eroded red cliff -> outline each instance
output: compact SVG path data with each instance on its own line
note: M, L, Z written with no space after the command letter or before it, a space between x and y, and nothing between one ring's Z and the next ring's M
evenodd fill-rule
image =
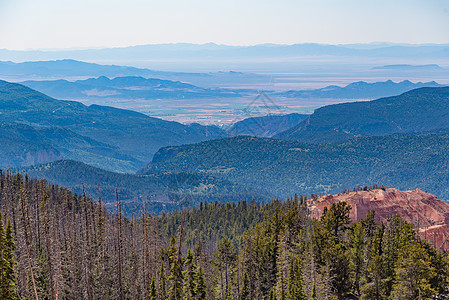
M437 248L441 247L445 250L449 250L449 242L445 242L447 237L449 237L449 204L439 199L434 195L417 189L412 191L402 191L392 188L386 189L376 189L365 191L360 191L336 195L327 195L308 202L309 209L312 217L317 219L320 218L324 207L329 207L335 202L345 201L351 206L350 217L354 222L364 218L370 210L374 210L376 216L379 221L385 221L388 216L399 214L407 221L414 224L419 230L421 237L426 239Z

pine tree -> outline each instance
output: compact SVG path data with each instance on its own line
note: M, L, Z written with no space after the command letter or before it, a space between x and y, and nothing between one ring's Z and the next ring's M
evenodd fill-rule
M313 282L312 292L310 300L317 300L317 297L316 284L317 283Z
M169 256L171 263L170 275L168 278L169 281L171 281L171 287L169 291L169 300L178 300L182 298L183 291L182 286L183 279L182 272L182 266L180 257L178 256L178 252L175 245L177 241L172 236L169 251Z
M161 300L165 300L167 299L166 282L166 277L165 272L164 263L165 262L161 261L161 265L159 275L158 295L158 299Z
M4 228L2 216L0 212L0 299L11 300L17 298L17 294L15 276L15 272L14 270L15 266L14 253L15 247L12 234L12 227L11 223L9 219L8 220L6 228Z
M207 298L205 281L204 280L204 276L203 272L201 268L199 268L197 274L197 280L195 290L196 299L201 300L206 300Z
M237 259L237 252L235 248L232 244L228 239L223 239L218 246L218 251L213 255L217 258L219 265L220 273L225 276L224 281L222 277L221 288L222 299L228 299L229 281L229 271L234 265Z
M278 296L280 300L285 300L286 297L288 278L289 267L291 258L291 254L287 248L287 237L285 233L280 235L279 242L279 246L277 258L276 257L278 271L277 278L277 282L276 287Z
M287 292L286 299L289 300L306 300L307 298L304 291L304 287L302 271L302 264L299 257L295 257L291 260L288 280L287 288Z
M5 276L5 271L7 267L7 260L5 259L6 247L6 240L5 235L4 226L1 213L0 214L0 286L1 288L0 293L0 297L1 295L2 297L5 292L5 287L7 283Z
M173 261L172 263L170 277L167 279L171 281L171 287L169 291L169 299L172 300L178 300L182 298L182 266L179 259L176 258L178 257L173 257Z
M247 272L245 272L243 278L243 284L242 289L240 293L240 299L243 300L249 300L250 298L250 282L249 277Z
M348 282L350 281L350 265L349 260L350 254L348 253L349 245L347 238L350 222L349 214L351 207L345 202L333 203L329 209L323 208L323 214L320 221L317 225L314 234L314 250L317 256L321 269L329 271L325 277L332 279L331 286L335 289L335 293L342 299L349 290L351 286Z
M382 299L386 298L388 293L385 290L385 277L383 245L383 240L385 227L382 223L374 234L370 251L370 255L367 269L369 275L368 282L363 286L361 299Z
M195 299L196 295L196 286L197 284L196 280L197 280L196 268L192 251L190 247L189 247L184 261L185 271L183 271L184 284L183 288L184 298L188 300Z
M396 279L391 296L392 299L410 300L415 299L426 299L435 294L436 290L432 287L430 282L435 275L435 270L431 265L429 256L419 242L413 242L403 247L399 255L400 258L397 263L395 269Z
M7 262L6 267L4 271L4 280L6 280L6 292L3 299L8 300L17 299L17 294L15 276L15 272L14 270L16 263L14 259L14 255L15 245L13 240L12 231L12 226L10 220L8 219L7 225L5 233L5 248L6 252L4 253L4 257Z
M155 283L155 279L154 274L153 274L150 285L149 294L149 299L152 300L157 300L157 296Z
M365 222L361 221L354 224L352 233L350 234L351 244L351 248L350 252L351 256L351 276L353 280L353 285L357 294L360 295L361 278L364 273L365 275L365 269L364 271L365 263L364 258L366 246L365 241L365 232L364 223Z

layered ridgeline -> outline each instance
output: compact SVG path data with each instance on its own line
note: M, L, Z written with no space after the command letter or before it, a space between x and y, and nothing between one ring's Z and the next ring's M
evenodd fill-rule
M155 155L152 161L142 173L158 171L199 171L224 178L240 184L263 189L278 196L286 196L296 193L308 194L315 193L335 193L352 186L369 185L380 183L402 189L414 189L418 187L423 190L427 190L444 200L449 198L449 134L430 134L426 135L396 135L356 138L340 143L320 145L316 144L305 144L295 141L250 137L237 137L203 142L196 144L162 148Z
M142 77L137 76L117 77L112 79L102 76L97 78L92 78L84 80L70 81L64 80L26 81L21 84L29 87L56 98L67 99L140 99L169 99L216 98L241 97L248 92L228 89L213 89L203 88L190 84L177 81L165 80L151 78L147 79Z
M7 149L0 149L5 158L5 162L10 162L5 167L21 166L30 163L51 161L57 158L64 158L77 159L95 166L111 170L125 172L133 172L150 160L153 154L162 146L190 143L222 136L224 132L215 126L202 126L197 124L185 125L150 117L136 112L109 107L96 105L86 106L78 102L57 100L35 91L22 85L0 81L0 123L1 137L4 141L11 139ZM14 154L15 149L22 149ZM17 131L18 135L10 134Z
M292 90L284 92L279 92L274 95L278 96L292 98L312 98L316 99L319 98L342 99L373 99L382 97L393 96L415 89L425 87L442 87L445 85L441 85L434 81L428 82L420 82L414 83L408 80L401 81L396 83L390 80L383 82L376 82L370 83L362 81L354 82L342 87L333 85L318 89L308 90Z
M194 85L209 87L216 87L223 84L230 85L241 84L243 80L246 83L265 83L269 81L270 77L266 75L235 71L223 72L194 73L162 71L142 68L138 68L120 65L104 65L69 59L34 61L25 61L31 58L18 60L23 63L16 63L9 61L0 61L0 77L18 81L31 80L36 81L37 87L41 82L42 88L47 87L51 92L65 84L71 84L63 81L53 81L56 79L69 79L75 81L81 78L96 78L104 76L111 78L121 77L136 76L148 78L155 78L173 81L177 81L188 82ZM68 96L73 91L69 90L65 94L63 90L58 90ZM78 89L76 84L70 85L71 89ZM37 79L50 80L47 84ZM35 60L37 56L31 59Z
M122 216L120 200L116 204L117 214L109 214L101 203L95 203L83 195L74 194L69 190L22 176L0 173L0 214L1 294L3 299L131 299L301 299L419 299L442 298L448 291L448 258L420 237L412 225L398 216L390 216L382 223L377 222L376 213L368 213L364 219L355 223L350 222L350 207L344 202L335 203L322 212L320 220L313 221L308 215L303 195L283 202L275 201L261 205L251 202L201 204L198 208L157 216L150 215L143 209L129 219Z
M211 76L210 82L217 76L215 83L208 83L214 88L204 88L183 82L153 78L146 78L139 76L126 76L110 78L103 76L81 80L70 81L65 79L51 80L31 80L20 82L24 85L55 98L76 100L81 99L99 100L104 99L137 99L141 100L160 99L192 99L215 98L229 98L244 97L256 95L258 91L253 89L217 88L224 83L219 76L208 74L198 75L200 81L203 76ZM382 97L393 96L421 87L441 87L445 86L434 82L413 82L406 80L399 82L388 81L382 82L376 82L370 83L361 81L352 83L342 87L338 86L327 86L323 88L308 90L293 90L282 92L269 91L266 93L275 98L318 99L338 99L342 101L349 99L374 99ZM248 73L248 80L252 80ZM192 81L189 77L185 79Z
M446 59L448 48L447 44L407 45L391 43L384 43L371 45L367 44L353 44L339 45L308 43L298 44L260 44L248 46L239 46L221 45L213 43L198 44L182 43L173 44L158 44L142 45L117 48L66 50L41 51L35 50L2 50L0 54L3 59L18 61L24 61L32 59L60 59L69 57L91 61L129 61L130 57L139 61L178 59L183 58L187 61L191 59L195 62L206 57L211 60L215 60L229 63L230 60L244 59L246 61L256 60L259 64L261 59L283 59L288 62L296 62L295 58L313 57L317 58L324 57L328 59L332 57L342 60L346 58L358 58L366 63L367 59L375 58L390 61L398 58L412 61L426 59L434 61L440 59ZM405 68L409 71L413 68Z
M307 119L290 129L275 136L281 139L297 140L310 143L320 143L340 141L358 136L381 135L400 133L415 133L431 131L445 130L449 128L449 87L442 87L438 88L422 88L413 90L397 96L364 102L345 103L325 106L318 109Z
M234 182L211 175L196 172L172 171L155 172L144 175L126 174L116 173L98 168L73 160L63 160L24 168L14 170L33 178L45 179L49 182L70 188L77 193L85 192L89 196L97 200L100 194L107 209L115 210L116 192L118 192L122 202L124 214L129 216L136 211L140 211L145 205L148 212L159 214L163 211L167 212L186 207L198 206L202 202L212 202L219 201L224 203L243 200L248 201L254 200L258 202L271 200L272 195L254 188L247 187Z

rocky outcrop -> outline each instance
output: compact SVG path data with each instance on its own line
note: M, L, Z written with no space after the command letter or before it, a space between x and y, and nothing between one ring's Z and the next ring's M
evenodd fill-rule
M49 150L44 150L32 151L28 152L23 155L23 162L21 166L28 166L47 163L62 159L62 157L60 153L55 149L47 149Z
M44 145L32 145L29 147L34 149L20 149L13 152L7 150L5 151L0 151L0 168L20 167L29 166L51 162L62 159L61 153L53 147Z
M335 195L327 195L308 202L308 206L312 217L317 219L321 217L324 207L329 207L334 203L344 201L351 205L350 217L354 222L363 219L370 210L374 210L378 220L382 222L392 215L399 214L407 221L414 224L417 227L422 238L425 238L436 247L440 247L445 250L449 250L449 242L445 242L449 235L449 204L439 199L434 195L417 189L412 191L402 191L392 188L386 189L376 189L365 191L359 191Z

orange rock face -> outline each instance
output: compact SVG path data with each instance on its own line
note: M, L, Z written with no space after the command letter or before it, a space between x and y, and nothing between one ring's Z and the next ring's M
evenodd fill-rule
M308 202L308 206L312 217L317 219L320 218L324 207L330 207L333 203L345 201L351 206L350 217L354 222L363 219L370 210L374 210L376 216L379 221L385 221L388 216L399 214L407 221L414 224L417 227L422 238L426 238L432 245L443 250L449 250L449 241L445 241L449 234L449 203L439 200L436 196L417 189L413 191L401 191L397 189L390 188L385 190L379 189L364 191L360 191L337 195L327 195Z

